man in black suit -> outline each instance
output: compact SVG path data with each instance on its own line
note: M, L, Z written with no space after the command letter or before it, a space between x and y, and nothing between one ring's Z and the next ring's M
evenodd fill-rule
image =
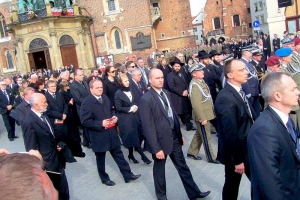
M238 196L238 191L241 178L243 173L245 172L250 181L250 172L247 153L247 134L253 122L252 114L253 112L252 108L246 97L245 93L242 89L242 84L247 82L248 74L245 64L243 62L236 60L229 60L224 67L224 74L227 80L227 84L225 85L224 89L219 92L215 104L215 109L217 116L219 128L218 147L218 154L217 158L221 163L225 165L225 181L222 194L223 200L236 200Z
M148 69L144 67L144 62L142 58L140 57L138 58L137 59L137 68L140 69L140 70L142 74L142 80L147 88L148 90L149 88L149 84L148 75L149 71Z
M278 50L280 47L280 38L277 38L277 34L274 34L274 38L272 44L273 44L274 52Z
M24 89L24 98L21 103L17 106L15 110L17 114L17 119L16 119L20 124L23 131L23 123L26 118L27 115L31 109L29 102L30 99L32 94L35 93L35 89L30 87L28 87Z
M65 163L59 159L59 154L61 150L61 147L57 145L58 140L55 138L54 131L51 125L49 118L44 113L47 109L47 102L44 94L36 93L31 95L30 101L31 109L23 123L24 131L24 142L26 151L32 150L38 150L42 156L45 163L45 170L60 173L60 184L56 186L56 182L53 182L55 187L59 192L59 199L68 200L69 198L69 193L68 184L64 169L65 167Z
M165 166L167 155L169 155L180 176L187 194L190 199L202 198L209 195L210 191L202 193L194 181L189 168L186 163L182 150L182 146L184 142L180 128L180 124L174 108L172 104L169 92L162 89L164 80L162 71L158 69L151 69L149 76L151 87L150 91L145 94L141 99L139 109L139 114L146 139L149 144L148 150L152 155L154 161L153 174L156 196L158 200L167 200L166 191Z
M264 59L267 59L270 54L269 55L270 49L270 44L269 39L267 34L264 34L262 40L263 38L263 51Z
M299 188L300 180L299 174L300 162L299 156L300 146L297 131L294 130L292 121L289 114L293 107L294 106L298 105L299 93L296 83L293 80L289 75L281 72L267 74L262 83L262 95L268 104L269 105L254 123L249 132L248 137L248 148L251 176L251 183L253 194L253 199L300 199L300 192Z
M131 73L131 77L133 77L129 80L130 82L129 86L132 92L133 98L134 99L135 99L136 104L139 105L140 100L143 95L143 94L147 92L147 90L144 84L141 80L142 75L140 70L138 69L133 69Z
M77 112L80 117L80 112L81 104L86 97L90 94L88 83L84 80L84 75L83 70L79 69L75 70L75 79L72 83L70 87L70 91L73 97L76 107ZM85 129L83 129L83 146L90 148L91 146L88 136Z
M112 186L116 184L110 180L109 175L105 171L105 160L106 152L109 151L119 168L123 176L126 183L137 179L142 175L134 175L131 171L130 167L128 163L124 158L119 137L115 127L108 127L110 123L117 123L118 118L114 114L111 109L111 105L109 100L107 96L103 94L103 83L99 80L95 79L90 82L90 89L91 93L82 103L80 111L80 119L82 124L87 130L87 134L89 134L92 147L96 157L98 172L101 179L102 183L108 186Z
M167 75L167 79L169 90L171 94L171 99L177 114L179 115L182 121L186 126L186 131L196 130L195 126L194 128L192 121L191 123L192 117L191 118L192 109L191 104L188 95L188 84L185 79L183 74L181 72L181 68L185 65L176 57L171 61L170 65L172 66L173 70Z
M10 116L10 113L13 108L14 101L14 97L11 92L11 90L7 89L7 86L5 82L1 80L0 85L0 90L1 88L0 95L0 113L2 116L4 124L8 134L8 138L10 141L14 141L15 138L18 138L18 136L15 136L15 120L14 118Z

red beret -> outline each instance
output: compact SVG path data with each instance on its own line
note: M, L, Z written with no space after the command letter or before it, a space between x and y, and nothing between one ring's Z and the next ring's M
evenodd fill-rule
M273 55L274 56L270 56L265 62L266 65L268 66L272 66L280 64L280 57Z
M295 38L294 40L294 44L295 46L299 44L300 44L300 38Z

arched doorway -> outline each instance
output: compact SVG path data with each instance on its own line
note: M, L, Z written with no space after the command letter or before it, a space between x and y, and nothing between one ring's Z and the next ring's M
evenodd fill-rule
M31 72L34 68L34 70L39 69L52 69L51 61L49 51L49 47L46 41L40 38L35 38L37 39L32 40L29 46L29 51L28 56Z
M76 49L75 43L72 37L68 35L63 35L60 39L59 41L63 66L68 66L69 68L72 64L75 69L79 68L78 67L78 62L77 58Z
M217 42L222 44L225 40L225 38L223 37L221 37L217 40L219 41Z

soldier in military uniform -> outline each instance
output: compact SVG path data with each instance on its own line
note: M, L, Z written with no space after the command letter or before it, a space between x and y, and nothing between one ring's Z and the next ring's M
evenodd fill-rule
M265 76L263 76L262 81L266 75L274 72L278 72L282 70L281 69L280 57L279 57L275 55L272 55L274 56L270 56L265 62L265 66L266 64L267 68L265 72Z
M215 116L212 99L210 93L210 91L203 79L204 77L204 70L203 72L204 65L197 65L190 68L189 71L192 75L193 78L189 86L189 94L192 105L193 111L193 118L197 127L197 130L192 140L188 150L187 157L197 160L201 160L202 158L198 156L202 143L203 143L207 161L211 163L219 164L214 154L211 143L211 139L210 120L214 120Z
M239 42L235 45L236 55L238 59L241 59L242 55L242 46L243 48L242 44L242 40L240 39L239 38Z
M299 81L299 75L295 76L295 72L292 68L291 64L293 52L294 49L295 51L295 48L293 48L293 50L290 48L280 48L282 49L278 49L275 53L275 55L280 57L280 61L282 66L282 71L287 73L291 75L295 81L296 83L296 80ZM295 129L299 130L300 120L300 114L299 105L296 106L295 105L290 113L290 116L292 119L294 123L295 127ZM283 40L288 39L290 38L286 38ZM299 69L299 65L298 63L298 67ZM294 46L294 42L293 45L291 46ZM298 46L297 50L299 48ZM294 64L295 66L295 63Z

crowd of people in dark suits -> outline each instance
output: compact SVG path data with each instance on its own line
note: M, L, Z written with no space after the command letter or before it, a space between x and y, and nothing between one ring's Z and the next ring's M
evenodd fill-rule
M169 156L177 170L189 199L205 198L211 191L201 192L194 180L190 170L186 163L182 148L184 141L181 130L181 124L189 131L196 131L185 156L196 161L202 159L198 154L203 143L207 162L225 165L225 181L222 194L223 199L237 199L241 177L245 173L251 182L252 189L251 194L253 199L300 199L300 178L298 174L300 163L298 151L300 151L298 122L299 106L299 92L297 88L300 80L297 75L300 71L300 39L285 38L281 41L283 48L273 43L274 48L279 47L273 56L269 51L268 36L263 34L263 39L257 39L255 45L249 43L230 50L230 44L223 43L223 52L201 50L189 56L179 51L174 56L167 59L165 54L158 54L156 66L153 62L152 68L146 67L143 58L121 64L110 64L104 69L92 69L89 77L84 75L84 70L65 67L60 71L41 70L24 76L5 77L0 83L0 109L10 142L19 137L15 134L15 124L21 126L26 151L35 150L39 151L45 163L45 170L59 174L59 184L53 180L53 184L59 193L59 199L69 199L68 181L64 171L66 162L76 162L76 157L85 157L82 146L92 149L95 154L98 173L102 183L108 186L115 186L105 169L106 152L110 152L126 183L139 179L141 174L134 174L124 156L121 145L128 149L128 161L137 164L141 161L135 157L136 153L140 155L143 162L147 165L153 164L153 174L155 193L158 200L167 200L165 170L166 159ZM211 136L214 132L218 135L218 152L216 156L211 147ZM147 158L144 149L152 154L152 159Z

